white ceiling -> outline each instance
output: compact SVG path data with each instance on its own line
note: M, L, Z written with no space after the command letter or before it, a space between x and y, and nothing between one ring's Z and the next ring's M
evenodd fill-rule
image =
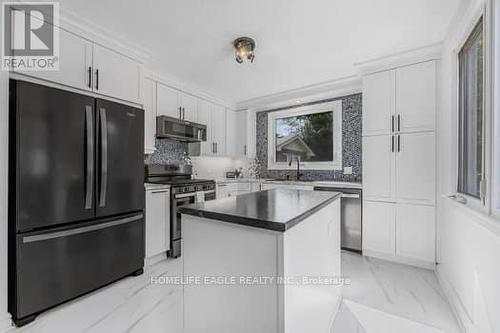
M376 57L441 41L462 0L239 0L72 0L60 0L61 9L70 11L149 50L157 61L163 72L214 95L233 102L237 102L356 74L353 63ZM231 41L240 36L250 36L256 40L256 58L253 64L246 63L239 65L235 62Z

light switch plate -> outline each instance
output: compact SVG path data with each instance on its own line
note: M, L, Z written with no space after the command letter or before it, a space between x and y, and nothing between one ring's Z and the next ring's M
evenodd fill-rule
M346 175L350 175L354 172L352 172L352 167L344 167L344 174Z

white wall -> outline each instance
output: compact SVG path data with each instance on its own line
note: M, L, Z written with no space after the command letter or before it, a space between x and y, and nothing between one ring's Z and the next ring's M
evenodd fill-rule
M243 171L244 177L248 177L248 161L241 159L236 159L225 157L192 157L193 166L193 170L197 178L201 178L218 179L225 178L225 173L228 171L233 171L237 168L243 167Z
M7 174L8 170L8 72L0 71L0 332L10 324L7 312L7 219L7 182L8 178Z
M472 0L468 8L464 8L462 18L456 21L456 25L452 27L444 45L441 67L438 149L439 160L438 165L440 179L439 188L440 197L438 201L438 259L440 263L438 267L438 275L448 296L467 332L500 332L500 266L498 256L500 252L500 221L495 221L487 217L451 200L446 196L452 193L455 187L456 151L456 115L457 111L456 94L456 55L453 50L458 46L474 23L485 3L481 0Z

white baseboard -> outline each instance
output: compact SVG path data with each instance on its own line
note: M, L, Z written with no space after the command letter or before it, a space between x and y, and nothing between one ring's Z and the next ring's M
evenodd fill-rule
M13 328L10 314L6 313L5 314L0 316L0 333L3 333L8 331L12 329Z
M475 332L474 327L472 320L468 315L464 307L457 294L452 286L441 271L439 264L436 269L436 275L439 283L444 293L446 298L452 309L462 332L471 333Z
M416 259L409 258L391 255L386 254L364 249L363 252L363 256L372 257L389 261L402 264L413 266L417 267L431 270L435 270L437 264L430 262L428 262Z

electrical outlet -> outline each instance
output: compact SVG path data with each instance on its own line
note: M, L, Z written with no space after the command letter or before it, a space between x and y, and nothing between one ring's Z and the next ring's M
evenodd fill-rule
M352 167L344 167L344 174L346 175L350 175L354 172L352 172Z

